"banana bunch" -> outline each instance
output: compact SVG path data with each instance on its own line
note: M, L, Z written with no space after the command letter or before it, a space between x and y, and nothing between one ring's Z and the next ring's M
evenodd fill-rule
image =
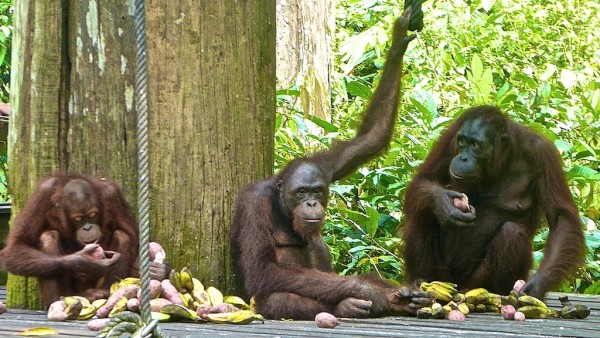
M126 286L131 285L141 285L141 281L140 278L132 277L128 277L113 283L110 288L110 294L114 293L119 289Z
M457 288L456 290L457 285L453 283L437 281L431 282L422 282L420 285L420 289L425 292L428 292L432 298L438 300L446 302L453 301L454 297L458 293Z

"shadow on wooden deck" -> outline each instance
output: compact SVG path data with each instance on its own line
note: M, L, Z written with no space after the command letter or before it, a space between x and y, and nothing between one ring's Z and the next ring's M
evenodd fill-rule
M447 320L421 319L405 317L391 317L375 319L342 319L342 324L334 329L320 329L311 321L292 321L288 322L268 320L263 323L253 323L245 325L204 324L186 323L161 323L160 327L168 337L213 337L217 336L232 337L398 337L544 337L600 337L600 296L578 295L568 295L573 303L589 306L593 310L588 318L581 320L551 319L528 320L521 322L503 320L499 313L469 314L466 321L461 323ZM0 316L0 337L16 335L29 328L42 326L54 328L60 337L93 337L98 333L90 331L86 328L86 321L54 322L47 321L46 312L38 311L10 310ZM559 309L558 293L550 293L546 301L551 308ZM5 299L5 289L0 289L0 299Z

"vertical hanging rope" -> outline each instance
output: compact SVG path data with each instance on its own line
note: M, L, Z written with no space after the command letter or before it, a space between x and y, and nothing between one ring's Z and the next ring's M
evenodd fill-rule
M148 77L145 26L145 7L144 0L135 0L135 15L136 63L136 77L135 86L137 121L137 144L138 166L138 206L139 228L139 247L141 287L141 311L143 321L148 325L152 320L151 315L149 285L150 280L149 257L148 245L149 241L149 166L148 133L147 92L147 81Z

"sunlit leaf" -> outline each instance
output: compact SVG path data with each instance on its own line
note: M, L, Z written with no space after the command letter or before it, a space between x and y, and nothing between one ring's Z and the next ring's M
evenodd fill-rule
M563 85L567 90L571 89L575 85L577 80L576 75L575 73L567 69L563 69L561 72L560 76L560 80Z

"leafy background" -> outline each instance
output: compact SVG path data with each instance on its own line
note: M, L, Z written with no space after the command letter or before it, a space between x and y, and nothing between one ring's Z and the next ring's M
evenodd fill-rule
M333 186L325 237L332 253L336 270L344 274L376 272L387 278L403 281L403 264L400 252L403 215L401 211L406 185L436 139L451 120L467 107L483 103L496 105L520 123L536 130L552 140L561 153L567 178L583 221L588 250L586 266L561 286L561 291L600 294L600 233L597 227L600 217L600 200L597 190L600 149L598 142L600 123L600 5L596 1L540 0L465 1L438 0L424 2L425 27L409 48L406 56L401 109L395 135L388 152ZM331 121L323 121L293 109L298 90L293 88L278 93L278 102L289 112L278 116L276 134L276 168L280 168L290 159L329 144L333 138L351 138L360 119L360 114L377 82L385 53L391 41L389 33L395 18L401 14L403 2L380 0L340 1L336 12L335 51L335 68L332 78L332 99L333 115ZM533 247L536 269L542 257L548 232L545 226L535 238ZM322 133L306 126L313 123L322 128Z

